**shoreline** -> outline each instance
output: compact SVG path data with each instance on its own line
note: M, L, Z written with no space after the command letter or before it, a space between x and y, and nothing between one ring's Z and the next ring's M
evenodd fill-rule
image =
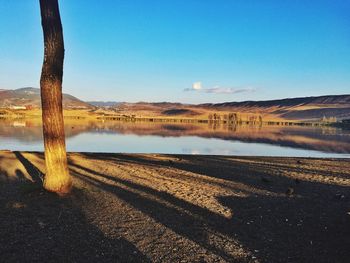
M260 158L273 161L273 159L285 159L296 160L296 161L305 159L306 160L315 160L338 161L349 161L350 157L324 157L302 156L294 156L272 155L236 155L214 154L205 154L173 153L160 153L154 152L156 153L142 152L109 152L81 151L67 151L67 155L69 154L104 155L137 156L150 156L155 157L162 156L166 156L170 158L174 158L189 157L187 158L196 157L203 157L207 158L214 157L228 158L251 159L256 159ZM20 150L0 149L0 154L5 153L12 153L17 152L31 154L36 154L43 155L45 151L37 150L29 150L31 151L24 150Z
M137 111L129 111L121 113L117 113L109 109L99 108L100 112L93 112L92 110L82 109L64 109L64 116L65 120L94 121L117 121L121 122L156 123L172 123L195 124L237 125L272 126L299 126L322 127L337 127L337 124L340 128L345 127L345 129L348 125L336 122L324 122L317 119L291 119L283 118L267 113L263 114L254 112L234 112L240 116L238 119L227 119L228 111L219 111L222 116L216 119L210 118L206 115L201 114L195 117L188 115L141 114ZM32 120L41 121L41 109L21 110L4 109L0 109L0 120ZM260 116L264 115L263 119L257 117ZM223 115L227 115L225 119Z
M193 118L189 118L177 117L179 118L163 117L159 116L155 117L134 117L112 116L107 117L93 116L86 117L78 116L64 116L65 120L93 121L100 122L108 121L123 122L150 123L170 123L193 124L211 124L224 125L255 126L296 126L319 127L327 127L350 128L346 125L341 123L324 123L316 121L285 120L284 119L278 120L266 120L262 122L244 121L236 122L221 120L214 120ZM27 116L21 117L5 116L5 115L0 117L0 120L11 120L16 121L20 120L24 121L29 120L35 120L41 122L41 116Z
M0 240L0 253L10 261L31 260L57 260L79 261L88 260L136 262L256 262L346 262L350 256L350 213L350 164L349 159L327 158L278 157L225 156L215 155L81 153L68 153L69 166L75 187L71 195L65 198L59 198L42 190L39 183L44 172L43 152L22 152L0 151L0 203L4 216L0 218L0 235L8 237Z

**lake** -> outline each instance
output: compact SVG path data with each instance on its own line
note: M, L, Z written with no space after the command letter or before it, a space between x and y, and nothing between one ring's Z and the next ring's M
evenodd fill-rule
M65 125L67 150L77 152L150 153L187 154L232 155L267 156L329 157L350 158L350 131L336 128L325 127L275 126L248 126L205 124L147 123L136 122L100 121L80 121L67 119ZM40 120L0 120L0 150L37 151L43 151L43 140Z

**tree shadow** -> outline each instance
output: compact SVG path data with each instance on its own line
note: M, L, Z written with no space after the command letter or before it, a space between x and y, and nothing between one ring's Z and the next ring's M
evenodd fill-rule
M325 184L317 182L303 182L298 184L293 180L282 175L275 176L272 169L267 169L263 175L272 180L272 184L262 181L259 173L254 172L254 168L236 161L229 165L230 161L214 157L212 163L219 159L222 170L209 169L209 171L201 170L200 174L230 181L239 181L251 187L252 191L247 197L227 196L217 196L218 201L223 205L231 210L233 214L232 218L226 218L199 206L176 197L171 194L115 176L110 176L75 163L71 160L70 165L74 174L81 179L125 201L141 212L151 217L180 235L189 239L229 262L250 260L249 258L239 259L233 255L231 248L241 243L256 258L263 262L346 262L350 256L350 239L350 224L347 213L349 202L349 196L341 200L337 197L337 193L348 193L349 187ZM141 164L151 167L172 166L199 174L198 163L209 161L208 157L199 157L200 161L188 164L178 165L169 164L168 160L158 161L133 155L118 155L114 156L82 154L83 158L100 159L129 164ZM226 169L237 171L253 171L253 175L247 177L237 174L225 175ZM297 190L295 195L285 195L286 186L291 185ZM257 194L253 189L262 189L280 195L271 195ZM232 167L241 164L240 168ZM226 246L230 242L232 247Z
M29 161L19 152L17 151L15 151L13 152L16 157L21 163L24 167L26 171L31 177L34 183L41 183L43 180L43 175L40 170L36 167ZM20 171L19 169L18 171ZM17 175L17 172L16 173Z
M350 255L349 246L350 226L346 206L346 202L340 202L337 200L319 203L321 201L310 198L280 198L264 196L241 198L234 196L218 197L220 203L233 210L234 214L227 226L230 226L226 230L236 235L241 243L251 248L255 255L264 262L347 262Z
M227 242L233 242L234 241L216 234L216 229L211 227L210 221L218 223L226 224L226 219L210 211L177 198L165 192L160 192L151 188L129 182L121 179L104 177L119 184L126 186L133 190L128 190L123 187L113 186L100 180L95 178L97 174L93 172L92 176L86 176L74 170L74 175L91 185L97 187L106 192L113 194L118 198L126 202L139 211L149 216L166 227L170 229L180 236L184 237L192 241L216 255L229 262L235 260L231 253L223 248ZM219 244L208 242L209 237L220 238ZM231 243L232 247L238 244Z
M312 182L303 182L299 185L282 175L277 176L268 169L264 175L272 179L272 183L262 182L256 172L247 178L238 174L227 175L227 169L241 171L248 168L244 163L240 169L229 165L230 161L222 157L221 162L226 162L218 173L214 168L208 172L194 166L209 160L208 156L194 158L194 163L178 165L163 161L150 160L147 156L101 155L81 154L81 157L92 160L102 158L108 162L127 165L140 164L153 168L169 166L203 175L222 179L226 181L239 181L251 187L251 192L246 192L245 197L233 196L216 196L218 202L232 211L232 217L228 218L173 195L133 181L132 176L128 179L115 175L110 175L76 162L71 157L69 162L72 175L78 180L100 190L99 197L106 193L125 202L144 215L142 219L148 222L147 217L151 218L172 231L179 237L183 237L191 241L227 262L250 262L256 259L260 262L346 262L350 256L349 246L350 226L347 211L349 206L348 187ZM53 255L58 257L61 252L61 258L80 261L90 259L107 261L115 258L122 262L146 261L148 260L133 244L121 237L117 239L107 237L95 226L88 222L82 211L85 202L94 202L88 192L76 189L71 198L61 199L49 194L40 192L23 196L14 195L6 202L0 200L1 208L10 215L1 221L2 236L11 236L10 245L0 246L6 255L22 250L36 260L27 245L38 255L42 255L38 259L50 258L49 250L53 250ZM282 192L284 186L293 183L298 194L288 196ZM256 188L267 190L274 195L268 195L255 192ZM237 254L240 248L248 252L248 256ZM335 193L345 193L345 198L338 198ZM19 230L20 234L14 235L14 228ZM36 247L42 247L49 252L44 252ZM20 248L11 252L11 247ZM117 255L126 257L119 259ZM19 211L25 212L19 216ZM240 164L235 160L234 165ZM178 251L168 253L182 253ZM248 167L253 172L254 168ZM33 229L27 227L33 225Z
M18 180L6 183L0 184L0 247L1 261L8 262L121 262L151 262L148 258L139 251L137 247L121 236L107 235L87 219L83 210L84 204L88 202L94 202L84 190L75 188L70 195L63 198L37 187L38 183L28 180L21 171L17 169L16 174ZM23 163L32 177L36 178L38 169L21 154L16 154L17 158Z
M332 176L345 179L350 179L350 175L346 175L341 171L322 171L303 166L306 163L300 162L301 159L305 160L308 158L288 158L294 161L296 165L286 164L284 163L287 158L270 157L254 157L254 163L240 161L245 160L249 161L252 157L239 157L239 160L229 156L209 156L203 155L199 156L187 155L168 155L169 159L176 159L180 161L163 160L147 158L141 155L98 153L100 154L90 153L83 153L84 158L108 161L112 163L141 164L151 167L167 168L171 167L177 169L205 176L228 181L237 182L262 190L272 191L278 193L284 193L288 187L296 185L294 180L284 175L284 173L308 173L312 176L313 175L321 176L326 178ZM262 177L274 184L267 184L261 182ZM309 159L313 161L318 159ZM304 183L310 183L308 180Z

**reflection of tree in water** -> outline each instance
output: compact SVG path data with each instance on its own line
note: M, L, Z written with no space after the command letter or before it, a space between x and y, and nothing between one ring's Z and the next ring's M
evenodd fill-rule
M89 133L106 134L137 135L141 136L146 135L166 137L171 137L194 136L204 138L212 138L233 141L237 141L253 143L263 143L295 148L313 150L336 153L350 153L350 134L348 131L334 128L325 127L270 126L252 125L241 125L229 122L225 123L211 122L204 124L159 123L104 121L106 122L75 120L66 119L65 124L65 132L68 139L80 134ZM19 141L26 142L42 142L42 137L41 124L37 122L26 121L18 122L14 125L14 121L5 121L1 120L0 131L0 138L13 138Z

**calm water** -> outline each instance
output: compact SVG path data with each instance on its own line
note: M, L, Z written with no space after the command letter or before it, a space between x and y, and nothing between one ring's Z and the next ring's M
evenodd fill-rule
M308 127L279 127L265 126L261 127L251 126L236 126L200 124L196 125L186 124L131 123L119 122L89 122L66 120L67 151L90 152L113 152L136 153L157 153L235 155L276 156L330 157L350 157L350 131L332 128ZM10 121L0 120L0 149L34 151L43 151L41 124L35 121Z

